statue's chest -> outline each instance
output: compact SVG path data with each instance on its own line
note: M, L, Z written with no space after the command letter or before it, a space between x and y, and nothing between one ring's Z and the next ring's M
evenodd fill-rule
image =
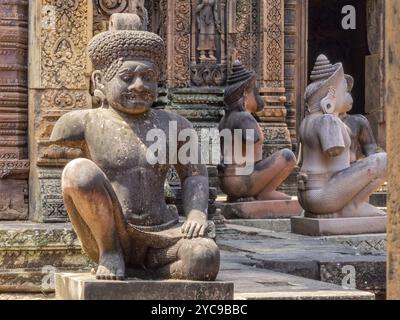
M85 137L92 160L104 169L126 168L127 169L140 166L145 167L148 165L147 156L148 149L153 142L147 141L146 137L148 130L144 127L140 126L136 127L123 122L112 119L98 119L89 124L86 133Z

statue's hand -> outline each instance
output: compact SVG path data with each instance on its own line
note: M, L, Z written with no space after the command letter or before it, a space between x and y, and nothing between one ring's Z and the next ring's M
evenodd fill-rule
M188 215L187 220L183 225L181 229L183 234L185 238L191 238L204 237L208 224L207 216L205 213L198 210L192 210Z

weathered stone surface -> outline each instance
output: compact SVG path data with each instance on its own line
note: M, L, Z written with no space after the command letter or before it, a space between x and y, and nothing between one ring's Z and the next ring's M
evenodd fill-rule
M194 128L188 120L176 114L152 108L158 95L159 76L165 49L164 39L154 33L148 32L140 17L130 10L145 12L144 2L137 3L133 9L130 1L128 13L115 13L110 16L109 30L94 36L88 44L88 53L94 69L93 76L94 95L100 102L100 108L71 111L63 115L57 120L50 137L50 143L59 148L76 148L82 150L82 156L69 162L63 170L61 188L65 206L71 221L85 250L93 261L99 264L95 278L105 280L123 280L128 273L127 269L139 269L158 279L201 280L205 281L214 280L218 273L220 262L219 250L214 241L208 236L214 225L208 221L209 187L206 166L200 162L198 140L191 137L190 160L186 158L187 149L180 137ZM186 221L180 226L178 212L169 209L165 200L165 182L172 165L178 173L181 183ZM154 150L154 137L161 140L160 133L166 138L165 143ZM152 154L155 161L149 160L149 150ZM60 154L54 154L55 159L60 158ZM160 160L161 153L167 156Z
M231 282L203 282L170 280L160 281L141 281L137 280L113 281L96 280L92 274L82 274L60 273L55 275L55 284L56 298L60 300L232 300L234 295L234 284Z
M345 235L333 236L329 236L321 237L321 240L338 243L350 247L354 249L358 252L363 255L375 255L380 254L387 251L387 243L386 234L364 234L362 235L351 235L347 236Z
M314 218L297 217L291 218L292 233L312 236L333 235L351 235L360 234L381 233L385 233L387 220L386 216L378 216L374 217L341 218L312 219Z
M356 288L360 290L368 290L375 293L384 294L386 287L386 282L384 278L386 257L383 249L364 250L362 246L353 246L345 243L349 238L358 239L358 242L368 242L374 239L384 239L383 235L321 237L313 237L298 235L290 233L279 233L267 230L228 224L226 231L217 238L217 242L223 253L222 257L223 265L222 270L231 268L228 263L233 260L227 259L226 254L234 255L234 261L248 266L247 272L250 272L250 268L255 267L321 281L331 279L330 283L341 286L343 282L347 285L349 271L355 270L355 278ZM325 266L329 270L336 270L336 277L329 277L330 272L323 274ZM340 278L338 269L343 274ZM380 275L375 278L372 274ZM342 269L337 266L347 267Z
M227 219L282 219L300 215L302 211L301 207L297 200L278 200L274 201L257 201L249 202L227 203L217 203L216 206L222 210L222 215Z
M352 289L346 289L341 286L329 283L304 278L264 269L247 266L241 257L240 253L235 253L223 251L222 257L224 261L224 265L219 276L219 280L226 281L233 281L235 285L235 299L240 300L337 300L372 300L375 298L373 293Z
M400 129L400 111L398 107L400 99L400 80L399 76L400 72L400 45L398 39L399 34L398 27L400 24L400 2L396 0L384 0L385 10L385 17L384 21L385 27L385 83L386 91L385 102L387 121L387 148L389 156L388 195L389 193L388 206L388 275L388 299L400 299L400 243L399 239L400 231L400 212L399 208L400 190L400 145L399 141Z
M27 190L27 182L29 170L29 165L27 145L28 139L28 106L27 83L28 48L28 0L16 0L14 1L0 1L0 8L0 220L27 219L28 215Z
M346 273L340 277L337 265L350 265L355 267L357 288L361 290L370 290L376 292L384 292L385 288L385 261L384 250L379 250L379 246L371 250L365 250L362 245L356 246L350 243L371 242L385 239L382 235L346 236L315 238L240 226L230 226L218 234L217 241L221 250L221 271L216 281L235 282L235 299L248 298L266 299L303 297L309 299L325 298L332 295L337 299L342 295L348 298L358 298L360 293L339 288ZM39 224L25 223L25 228L21 230L20 223L12 222L2 222L0 230L1 237L0 246L4 259L0 257L0 292L54 292L54 272L88 272L95 266L90 264L88 258L83 254L72 228L69 224ZM324 279L332 284L315 281ZM15 254L13 247L22 253ZM373 279L372 274L380 275ZM329 271L323 275L324 268Z
M0 178L0 206L1 220L26 220L28 213L28 184L26 180L16 180L12 179L2 180Z
M301 123L299 131L300 140L302 145L302 163L298 179L298 196L306 217L318 219L369 217L384 217L386 213L365 200L385 182L387 171L387 154L378 150L369 124L366 118L362 116L345 116L353 108L353 99L351 93L354 83L353 77L345 74L342 63L332 64L326 56L321 53L316 61L310 77L312 81L305 90L305 101L308 107L305 118ZM342 227L347 231L340 232L339 220L335 220L338 234L368 232L368 228L360 229L362 224L353 225L356 229L352 233L348 225ZM306 227L315 228L312 220L296 220L296 227L300 226L298 221L305 221L302 225L305 231L298 231L306 234ZM372 232L383 232L382 225L375 229L370 225ZM366 156L359 161L357 153L361 153ZM321 232L313 230L307 234L313 234ZM316 228L322 227L322 221ZM352 220L342 220L348 222Z
M228 219L230 220L226 220L226 223L237 225L245 226L268 230L276 232L290 232L291 230L291 226L290 219Z
M67 5L64 1L46 0L32 2L29 14L29 41L30 45L29 64L29 102L30 112L29 121L30 125L29 142L31 171L30 175L29 192L30 199L29 206L30 219L39 222L64 222L68 221L61 194L61 169L69 161L82 155L80 149L54 146L48 141L53 127L58 118L68 111L91 108L92 98L89 93L91 68L86 49L88 41L92 35L93 16L91 0L75 0Z
M26 222L0 222L0 292L35 292L50 291L54 290L54 283L53 276L56 271L89 270L94 266L83 252L77 237L70 224L41 224Z

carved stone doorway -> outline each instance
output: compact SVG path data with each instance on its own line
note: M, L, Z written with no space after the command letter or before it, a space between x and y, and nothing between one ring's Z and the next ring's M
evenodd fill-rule
M369 52L367 36L367 21L366 0L309 0L308 7L308 76L313 66L317 56L321 53L325 54L330 59L332 63L343 62L345 73L352 75L355 79L355 83L352 94L353 94L354 102L352 113L359 114L365 114L365 68L366 66L365 59ZM348 5L353 6L355 10L355 29L345 29L342 23L346 14L342 13L342 9Z

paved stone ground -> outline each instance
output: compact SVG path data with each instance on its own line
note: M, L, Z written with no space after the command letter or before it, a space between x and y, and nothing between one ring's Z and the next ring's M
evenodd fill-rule
M225 229L219 230L217 240L221 250L222 265L218 280L234 281L235 285L235 299L373 299L373 295L365 290L383 295L385 283L385 268L384 237L380 235L372 235L360 237L333 237L315 238L237 225L228 225ZM54 299L54 295L32 294L0 294L0 300L19 300L24 299L43 300ZM355 272L356 287L364 291L346 289L342 287L342 281L346 275L343 268Z
M316 280L341 286L344 284L352 286L351 277L353 274L356 286L359 290L367 290L382 295L385 290L386 274L386 259L383 242L385 242L384 235L368 235L361 237L330 237L316 238L281 232L275 232L249 227L229 225L227 229L219 233L217 241L223 251L224 265L228 262L236 262L240 264L244 273L248 270L268 270L308 279ZM364 246L360 243L369 243ZM315 284L309 283L311 287Z

